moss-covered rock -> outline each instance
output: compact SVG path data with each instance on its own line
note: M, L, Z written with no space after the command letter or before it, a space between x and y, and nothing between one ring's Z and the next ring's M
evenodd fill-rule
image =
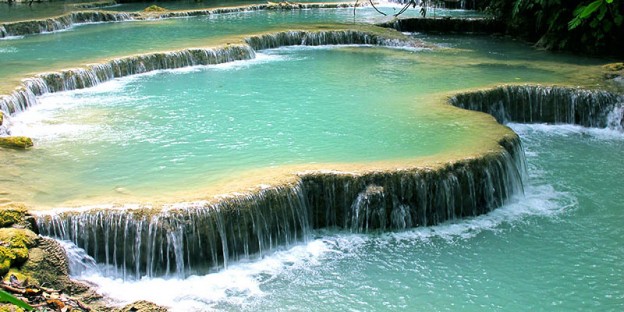
M37 243L38 238L36 234L32 231L28 229L12 228L0 228L0 241L7 243L12 247L21 248L29 248L34 247Z
M168 310L167 308L160 306L148 301L141 300L127 305L120 309L114 310L116 312L129 312L133 311L140 312L167 312Z
M29 229L5 228L0 228L0 275L4 275L13 267L19 266L27 260L29 256L29 252L28 248L35 246L38 239L37 235Z
M25 310L14 305L10 304L0 304L0 312L24 312Z
M57 289L72 294L76 292L85 291L87 287L76 286L69 278L69 270L67 257L64 250L60 244L52 239L44 238L39 238L39 244L35 247L30 249L28 260L21 266L19 272L34 279L40 283L52 288Z
M0 137L0 147L10 148L21 149L26 149L33 146L34 145L32 139L28 137L17 136L13 136L11 137Z
M152 5L144 9L144 12L150 13L157 12L155 13L162 12L166 12L167 10L167 9L160 7L156 5Z
M624 77L624 63L620 62L618 63L612 63L604 65L603 68L605 70L604 74L604 78L607 79L623 79L620 77Z
M0 111L0 125L4 124L3 123L4 115L2 111Z
M603 68L608 71L619 71L624 70L624 63L622 62L618 63L612 63L604 65Z
M22 223L25 219L27 215L27 209L23 204L11 203L12 204L0 205L0 227L6 227L11 226L14 224L18 224Z

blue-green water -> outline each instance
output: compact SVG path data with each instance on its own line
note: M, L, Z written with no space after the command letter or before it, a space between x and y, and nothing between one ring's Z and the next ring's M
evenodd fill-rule
M359 311L445 311L449 310L478 311L620 311L624 306L624 252L622 220L624 216L624 205L619 198L624 188L619 182L624 170L619 164L624 154L624 137L621 132L565 126L533 126L516 124L511 127L520 133L528 156L530 178L524 197L518 197L515 202L484 216L429 228L423 228L397 233L361 235L320 231L306 243L278 252L261 260L233 265L222 272L180 280L151 279L135 282L122 282L87 274L82 277L102 285L100 291L126 302L142 298L172 307L176 311L273 311L277 310L320 311L352 310Z
M345 24L381 22L390 19L380 15L370 8L358 8L356 18L353 17L353 9L319 9L284 11L257 11L151 21L140 21L117 23L87 24L79 25L64 31L52 33L32 35L17 39L0 40L0 76L6 77L0 82L0 91L8 92L15 87L21 78L29 77L36 73L73 67L90 63L97 63L103 59L157 51L164 51L192 47L202 47L238 41L241 36L262 32L307 27L321 23L341 23ZM389 6L383 10L393 10Z
M113 5L89 8L81 8L80 4L88 3L94 1L84 0L66 1L55 1L33 2L31 6L26 3L15 3L11 5L5 2L0 3L0 23L36 19L42 19L69 13L73 11L98 10L127 12L142 11L146 8L152 5L157 5L168 10L195 10L209 8L240 6L259 4L266 4L266 1L252 0L206 0L198 1L192 0L136 2L117 4ZM483 15L482 13L469 10L451 10L438 8L436 11L436 16L447 16L478 17ZM402 7L402 5L383 2L376 5L383 12L388 15L396 14ZM296 1L296 3L322 2L323 3L348 2L349 1L327 0L322 1L306 0ZM419 16L419 8L412 8L400 16ZM429 16L433 16L433 10L429 10ZM376 15L383 16L380 14L376 13Z
M460 88L470 88L504 82L548 82L565 80L567 73L522 65L458 56L452 51L409 50L363 47L337 48L290 48L267 51L254 60L216 66L163 72L115 80L92 89L52 94L42 97L39 105L13 118L12 134L33 137L37 146L27 154L14 153L6 162L7 171L14 172L8 197L36 205L48 206L107 203L111 200L144 201L168 194L168 202L175 201L173 194L198 190L231 180L250 170L269 168L274 171L285 165L322 165L327 169L337 168L332 163L358 163L374 161L396 161L449 153L473 153L497 140L501 128L490 120L483 121L483 116L442 106L446 92ZM470 63L457 65L458 59Z
M66 201L87 202L102 195L123 202L127 196L191 189L250 168L300 163L386 160L474 149L483 142L480 136L499 131L477 114L463 113L439 105L445 95L456 90L497 84L533 82L595 85L598 80L587 80L599 60L547 54L513 42L480 37L422 37L450 49L426 51L344 47L337 49L286 49L264 52L258 60L217 67L165 72L117 80L92 90L47 95L31 110L12 119L16 130L33 136L38 146L27 152L0 150L1 201L18 200L37 205L57 205ZM100 285L99 291L123 302L145 299L182 311L263 311L286 310L308 311L485 310L544 310L621 311L624 307L624 263L622 186L624 139L620 132L572 127L511 125L521 136L528 155L530 177L525 196L487 215L440 226L396 233L360 235L328 231L316 233L302 244L282 250L258 260L230 265L222 272L179 280L148 279L135 282L123 282L95 274L81 276ZM164 21L87 25L65 32L0 41L0 71L3 77L21 77L29 73L93 61L101 58L194 45L208 45L236 33L263 31L276 16L276 29L295 21L325 22L338 15L343 20L352 10L297 12L262 12ZM212 163L228 164L210 172Z

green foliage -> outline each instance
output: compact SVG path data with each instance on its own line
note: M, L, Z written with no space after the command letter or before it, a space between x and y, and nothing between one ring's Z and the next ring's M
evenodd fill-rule
M586 5L579 5L574 12L574 17L568 24L568 28L571 30L580 26L584 21L588 20L592 15L594 19L591 19L590 26L595 29L601 27L607 33L614 26L621 26L624 19L622 12L617 10L617 6L618 2L613 0L596 0Z
M29 305L25 302L17 298L11 294L5 291L0 289L0 301L1 301L13 304L19 307L28 311L31 311L35 309Z
M539 46L555 50L568 50L586 53L624 56L624 12L624 0L485 0L485 5L484 9L506 24L509 33L538 43Z

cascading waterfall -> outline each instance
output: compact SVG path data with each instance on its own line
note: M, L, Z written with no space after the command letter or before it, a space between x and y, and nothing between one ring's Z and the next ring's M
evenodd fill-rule
M467 109L485 112L491 114L501 123L510 122L533 123L572 124L589 127L620 129L624 126L624 96L601 90L589 90L567 87L556 87L528 86L501 86L493 89L462 93L454 96L450 99L450 103L455 106Z
M23 85L7 96L0 98L0 108L7 116L24 110L36 103L36 97L49 92L56 92L79 89L90 87L111 79L163 69L173 69L190 66L216 64L240 60L247 60L255 57L255 52L248 45L230 45L226 47L210 49L189 49L178 51L147 54L111 60L105 63L89 65L84 68L70 69L58 72L40 74L36 77L23 80Z
M485 155L481 158L450 163L441 168L386 171L378 171L361 174L337 173L314 173L302 177L311 213L312 228L338 227L355 232L365 232L369 229L396 230L419 226L431 226L444 221L483 214L503 205L513 194L521 194L526 170L524 156L519 140L510 138L499 142L504 147L500 153Z
M196 203L184 208L123 210L110 209L42 214L37 217L40 234L71 241L82 248L99 263L105 265L109 274L126 278L162 276L185 276L204 273L225 266L231 261L256 257L280 246L286 246L306 239L312 229L332 227L358 232L407 228L432 225L449 220L486 213L508 201L511 196L522 192L524 161L518 137L512 136L501 140L501 150L478 158L461 160L438 169L422 168L364 173L301 173L297 182L263 189L254 193L233 195L213 203Z
M339 228L355 232L393 230L432 225L449 220L486 213L506 203L513 195L522 193L522 182L525 175L524 155L517 135L507 135L499 142L501 149L483 155L429 168L413 168L353 173L335 172L316 172L300 173L294 183L271 187L246 195L233 195L213 203L194 203L184 208L116 210L108 209L38 215L38 222L41 234L71 241L82 248L113 275L131 279L146 276L185 276L207 272L226 266L229 262L261 255L279 246L284 246L306 239L311 228ZM25 81L23 88L2 99L2 109L10 113L24 109L33 104L36 96L45 93L89 87L110 79L155 70L205 64L213 64L254 57L255 50L286 45L357 44L397 45L399 41L380 37L367 32L345 31L305 32L291 31L246 38L246 44L214 49L193 49L128 57L82 68L43 74Z
M91 11L84 11L80 12L74 12L64 15L52 18L41 20L34 20L6 23L0 25L0 38L11 36L20 36L40 33L57 31L69 28L76 24L91 23L126 21L135 19L141 16L137 13L113 12Z
M199 16L206 16L216 14L222 14L268 10L291 10L314 9L327 9L346 8L353 7L354 3L272 3L235 7L231 7L196 10L174 11L159 13L153 13L143 14L139 12L134 12L130 13L124 12L90 11L84 11L74 12L56 17L40 20L32 20L15 22L0 24L0 38L11 36L19 36L64 30L78 24L125 21L134 20L147 20Z
M109 274L125 278L145 276L184 276L205 272L223 266L227 266L228 262L249 258L253 255L261 255L277 247L292 244L303 239L309 230L307 205L300 184L264 189L252 195L233 196L222 200L215 204L195 204L183 209L167 209L157 212L148 209L126 210L95 210L84 213L72 212L50 215L43 215L38 217L41 234L72 242L81 247L98 262L107 266Z
M323 31L317 31L313 32L307 31L296 31L288 31L273 33L250 37L245 39L246 43L256 50L270 49L285 46L305 45L310 46L348 44L362 44L373 45L390 46L413 47L417 46L415 41L396 39L390 39L371 33L353 30Z
M12 94L0 97L0 108L7 116L23 110L36 104L36 97L46 93L72 90L90 87L112 79L156 70L181 68L190 66L216 64L240 60L247 60L255 57L255 50L294 45L357 44L368 44L388 46L418 46L417 41L385 38L370 32L347 30L309 32L305 31L292 31L254 36L244 39L248 44L232 45L219 48L191 49L169 52L154 53L110 60L104 63L89 65L84 68L70 69L57 72L40 74L35 77L26 79Z
M258 11L269 10L290 10L313 9L332 9L353 7L354 3L297 3L280 2L276 3L259 4L236 7L229 7L209 9L177 11L166 12L156 15L151 15L146 18L153 19L158 19L184 17L201 16L219 14L223 14Z

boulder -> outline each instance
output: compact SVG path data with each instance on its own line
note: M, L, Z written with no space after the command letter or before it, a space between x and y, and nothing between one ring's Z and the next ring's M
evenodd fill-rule
M11 136L7 137L0 137L0 147L19 149L26 149L31 147L34 145L32 139L27 137L17 136Z
M604 71L604 78L607 79L622 80L622 77L624 77L624 63L620 62L621 63L613 63L607 64L603 66Z
M116 312L167 312L168 310L167 308L160 306L148 301L141 300L127 305L120 309L114 310Z

